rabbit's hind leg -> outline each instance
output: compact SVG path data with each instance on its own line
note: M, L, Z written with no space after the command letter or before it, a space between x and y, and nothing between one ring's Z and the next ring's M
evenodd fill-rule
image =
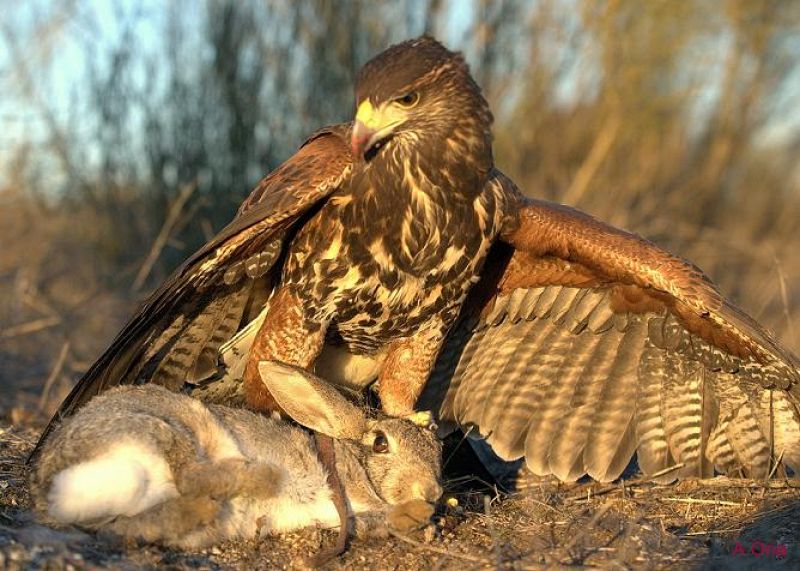
M278 492L283 482L284 476L279 468L267 464L254 462L243 459L231 458L215 462L199 462L191 466L186 466L176 483L180 493L188 497L207 497L222 500L238 496L257 498L265 498L274 497Z
M104 530L125 538L142 540L149 543L162 543L166 545L180 545L185 536L197 530L211 525L219 515L222 503L209 497L191 497L179 496L151 508L135 516L118 518L106 526Z

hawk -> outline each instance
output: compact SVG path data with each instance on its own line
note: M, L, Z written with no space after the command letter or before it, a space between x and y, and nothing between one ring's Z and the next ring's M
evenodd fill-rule
M534 473L572 481L586 474L603 482L617 478L636 453L644 474L662 479L723 473L756 477L768 476L778 462L800 468L800 361L754 320L723 297L701 270L631 233L616 229L570 207L525 197L493 164L490 108L462 58L428 36L396 44L367 63L357 76L355 121L316 131L289 159L261 181L226 228L191 257L144 304L69 395L50 425L111 385L153 382L209 400L237 401L260 411L276 406L255 371L259 360L275 360L314 370L334 384L361 390L376 381L382 408L393 416L409 415L419 407L432 408L440 421L469 427L505 459L523 458Z

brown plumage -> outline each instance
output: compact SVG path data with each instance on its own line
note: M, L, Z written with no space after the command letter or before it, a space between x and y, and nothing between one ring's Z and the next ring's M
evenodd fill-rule
M440 407L441 417L476 426L503 459L525 457L532 472L574 481L585 473L603 482L618 478L637 450L640 469L666 482L681 476L712 476L714 471L760 478L769 473L779 459L794 469L800 468L798 401L800 390L797 358L741 310L726 301L700 270L636 236L607 226L572 208L518 196L518 217L502 235L502 242L495 246L482 279L465 304L462 317L446 343L422 401L425 406Z
M58 415L69 414L95 393L115 384L154 382L210 400L241 401L261 411L273 405L254 372L259 359L275 359L315 369L332 382L360 390L378 378L383 408L400 416L417 407L434 408L442 420L475 427L504 459L526 456L529 469L571 481L586 473L604 482L618 477L636 451L643 472L663 479L720 472L756 476L768 474L778 460L800 469L800 373L797 358L741 310L727 302L699 269L640 238L564 206L526 198L493 166L489 109L462 58L429 37L397 44L368 63L358 76L355 122L321 129L253 191L232 223L190 259L144 305L63 404Z

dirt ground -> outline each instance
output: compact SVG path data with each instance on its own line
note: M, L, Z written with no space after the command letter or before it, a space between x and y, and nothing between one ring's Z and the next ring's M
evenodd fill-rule
M463 472L459 475L448 469L445 498L456 498L458 505L442 504L431 526L407 536L393 536L386 540L354 541L346 554L328 564L327 569L530 569L572 567L633 568L639 569L684 568L728 569L793 568L800 566L800 480L761 482L720 478L703 483L689 481L670 486L659 486L633 479L609 486L590 482L566 485L548 481L531 484L526 490L512 494L502 493L479 478ZM229 542L204 551L188 553L151 546L121 544L109 538L99 538L76 529L54 530L37 524L29 509L25 461L38 436L41 421L20 419L13 423L0 421L0 569L288 569L298 567L304 557L333 542L333 532L310 530L259 541Z

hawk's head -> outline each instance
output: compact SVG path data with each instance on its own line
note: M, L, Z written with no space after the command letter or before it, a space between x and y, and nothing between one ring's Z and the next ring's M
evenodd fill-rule
M452 52L428 35L392 46L365 64L358 76L356 91L356 114L352 137L352 149L355 156L369 160L388 146L400 145L417 152L458 156L480 156L491 163L491 131L492 115L480 89L470 75L468 67L460 53Z

